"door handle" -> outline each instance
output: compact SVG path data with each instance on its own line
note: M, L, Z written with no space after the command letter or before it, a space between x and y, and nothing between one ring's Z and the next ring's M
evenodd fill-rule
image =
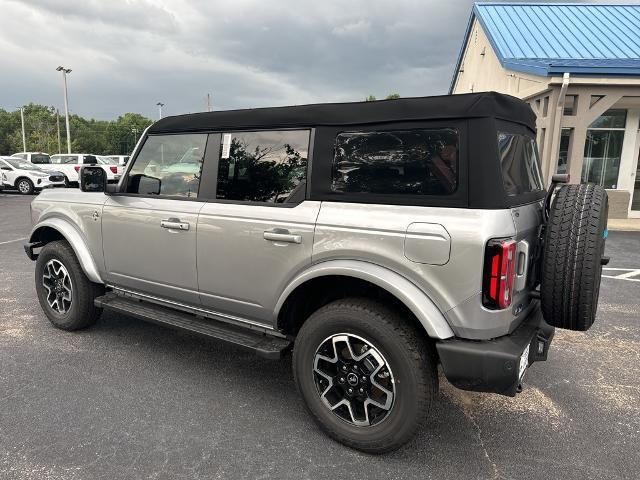
M268 230L263 233L263 237L265 240L277 242L289 243L302 244L302 235L291 234L288 230L284 229L274 229L272 230Z
M181 230L185 231L189 230L190 226L189 222L183 222L179 219L175 218L168 218L170 219L161 220L160 224L162 228Z

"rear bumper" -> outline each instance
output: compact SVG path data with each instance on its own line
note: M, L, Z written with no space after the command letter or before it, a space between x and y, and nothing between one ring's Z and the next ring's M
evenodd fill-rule
M540 308L536 307L522 323L510 334L490 340L478 341L455 338L439 341L436 345L445 376L455 387L465 390L496 393L514 397L521 381L520 370L520 359L529 346L528 364L546 360L555 329L544 322Z

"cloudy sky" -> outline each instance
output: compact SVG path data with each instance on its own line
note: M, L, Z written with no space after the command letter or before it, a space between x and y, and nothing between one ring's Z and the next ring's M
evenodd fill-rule
M0 30L0 107L8 109L31 102L63 108L62 78L55 69L59 64L73 70L69 77L70 108L73 113L100 119L112 119L128 111L138 112L156 119L158 101L165 102L164 115L206 110L206 93L211 92L215 109L307 103L311 102L360 100L371 93L381 98L394 91L406 96L446 93L472 5L472 0L269 0L83 0L0 0L2 19Z

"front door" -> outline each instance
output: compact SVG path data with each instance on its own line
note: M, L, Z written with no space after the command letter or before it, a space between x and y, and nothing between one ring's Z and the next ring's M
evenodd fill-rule
M219 312L270 325L274 308L280 294L295 275L310 265L315 224L321 202L305 200L306 177L310 130L286 130L232 133L222 134L214 199L201 209L198 225L197 265L201 301L204 307Z
M122 185L123 192L110 196L104 207L102 216L104 257L107 282L115 286L177 302L197 305L199 301L196 268L196 231L198 215L204 203L198 199L201 172L207 138L207 134L184 134L180 135L154 135L148 137Z

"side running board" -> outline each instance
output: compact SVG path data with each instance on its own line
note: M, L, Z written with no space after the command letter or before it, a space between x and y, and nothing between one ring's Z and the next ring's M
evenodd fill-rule
M94 303L97 307L123 314L132 316L142 320L177 329L193 332L201 335L230 343L255 352L259 356L270 359L279 359L285 351L291 347L292 343L289 339L272 336L215 320L197 317L191 314L164 307L153 303L125 297L113 293L109 293L95 299Z

